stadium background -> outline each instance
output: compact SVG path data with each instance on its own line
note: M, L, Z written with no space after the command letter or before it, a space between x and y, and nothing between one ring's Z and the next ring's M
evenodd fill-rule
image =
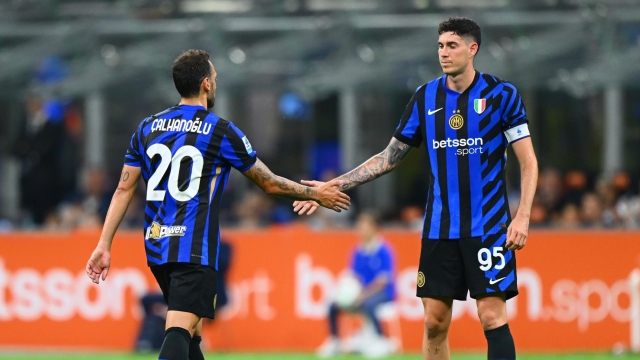
M523 351L549 359L549 353L619 352L640 341L640 305L629 282L640 261L640 0L138 0L134 1L4 0L0 2L0 277L0 358L37 351L47 357L61 351L92 353L132 350L140 318L138 296L154 286L145 266L140 231L144 192L132 203L114 247L113 279L95 289L82 272L116 184L128 140L141 119L179 101L171 80L170 63L183 49L202 48L209 52L219 74L215 113L233 121L246 133L259 157L277 173L292 179L326 179L352 168L386 146L415 87L441 74L436 55L437 23L453 15L470 16L482 25L483 40L475 68L513 82L523 94L541 172L533 213L530 243L518 258L523 296L509 305L516 338ZM352 191L353 209L339 216L322 210L312 217L295 218L288 201L271 200L235 171L223 198L223 237L234 246L234 257L229 276L231 303L206 330L207 346L213 352L281 352L310 353L326 336L322 308L357 239L352 223L357 213L372 208L383 216L384 233L394 245L398 258L399 322L406 353L419 351L421 331L419 302L411 297L426 193L423 149L413 152L395 172ZM472 304L457 304L452 336L453 350L480 353L484 345ZM513 210L518 205L518 165L508 162L509 199Z

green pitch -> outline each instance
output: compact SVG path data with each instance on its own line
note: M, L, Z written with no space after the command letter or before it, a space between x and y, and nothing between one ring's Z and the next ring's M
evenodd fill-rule
M157 360L157 355L136 355L121 353L90 353L85 354L77 353L59 353L55 354L43 353L36 354L30 353L4 353L0 352L0 359L15 360L85 360ZM207 359L216 360L305 360L318 359L313 354L299 353L268 353L264 354L250 353L209 353L205 355ZM617 360L630 359L640 360L639 355L585 354L518 354L518 360ZM481 360L486 359L486 356L481 354L458 354L451 355L453 360ZM384 360L418 360L421 358L419 354L405 354L386 358ZM362 359L362 357L353 355L332 358L338 360L351 359L349 360Z

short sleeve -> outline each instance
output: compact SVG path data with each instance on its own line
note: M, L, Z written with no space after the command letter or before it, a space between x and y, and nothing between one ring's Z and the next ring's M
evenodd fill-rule
M124 162L125 165L137 167L142 167L143 159L142 155L144 151L141 149L141 145L140 136L141 127L139 127L137 131L132 135L129 147L126 152Z
M422 142L422 135L420 129L420 112L425 110L419 107L424 105L424 100L426 84L417 90L406 107L399 124L395 132L394 137L400 141L413 147L419 147Z
M381 267L380 265L381 272L386 272L384 273L392 274L394 270L394 263L393 254L390 248L387 244L386 244L382 246L380 253Z
M229 125L224 134L221 145L220 153L225 162L229 164L233 167L242 172L246 171L255 164L257 157L256 151L254 151L247 137L242 132L240 129L230 122Z
M515 86L509 83L504 83L503 93L502 116L502 130L509 144L519 140L529 137L528 121L524 104L520 95Z

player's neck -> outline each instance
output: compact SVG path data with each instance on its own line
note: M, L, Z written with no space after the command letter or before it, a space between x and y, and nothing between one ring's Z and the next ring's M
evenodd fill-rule
M180 102L179 105L183 105L200 106L207 108L207 99L206 94L204 94L198 97L188 98L186 98L182 97Z
M463 93L472 84L475 77L475 70L472 66L468 66L463 72L456 74L451 74L447 75L446 82L446 86L450 89L455 91L459 93Z

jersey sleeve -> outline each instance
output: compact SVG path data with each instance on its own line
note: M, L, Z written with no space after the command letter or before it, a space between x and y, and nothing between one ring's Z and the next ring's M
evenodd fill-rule
M139 127L137 131L132 135L129 147L126 152L124 162L125 165L137 167L141 167L143 162L143 155L144 151L141 147L141 143L140 138L141 127Z
M238 129L231 121L224 135L221 145L220 153L224 160L226 162L241 172L243 172L251 168L255 163L257 159L256 151L254 151L249 141L239 128Z
M425 89L426 85L418 89L414 94L406 107L399 124L395 132L394 137L398 140L413 147L419 147L422 141L422 134L420 130L420 111L419 106L425 102L419 101L421 96L423 101L424 100Z
M524 104L520 95L514 85L505 82L503 92L502 117L501 119L503 132L508 142L512 143L530 136L528 125L528 121Z

